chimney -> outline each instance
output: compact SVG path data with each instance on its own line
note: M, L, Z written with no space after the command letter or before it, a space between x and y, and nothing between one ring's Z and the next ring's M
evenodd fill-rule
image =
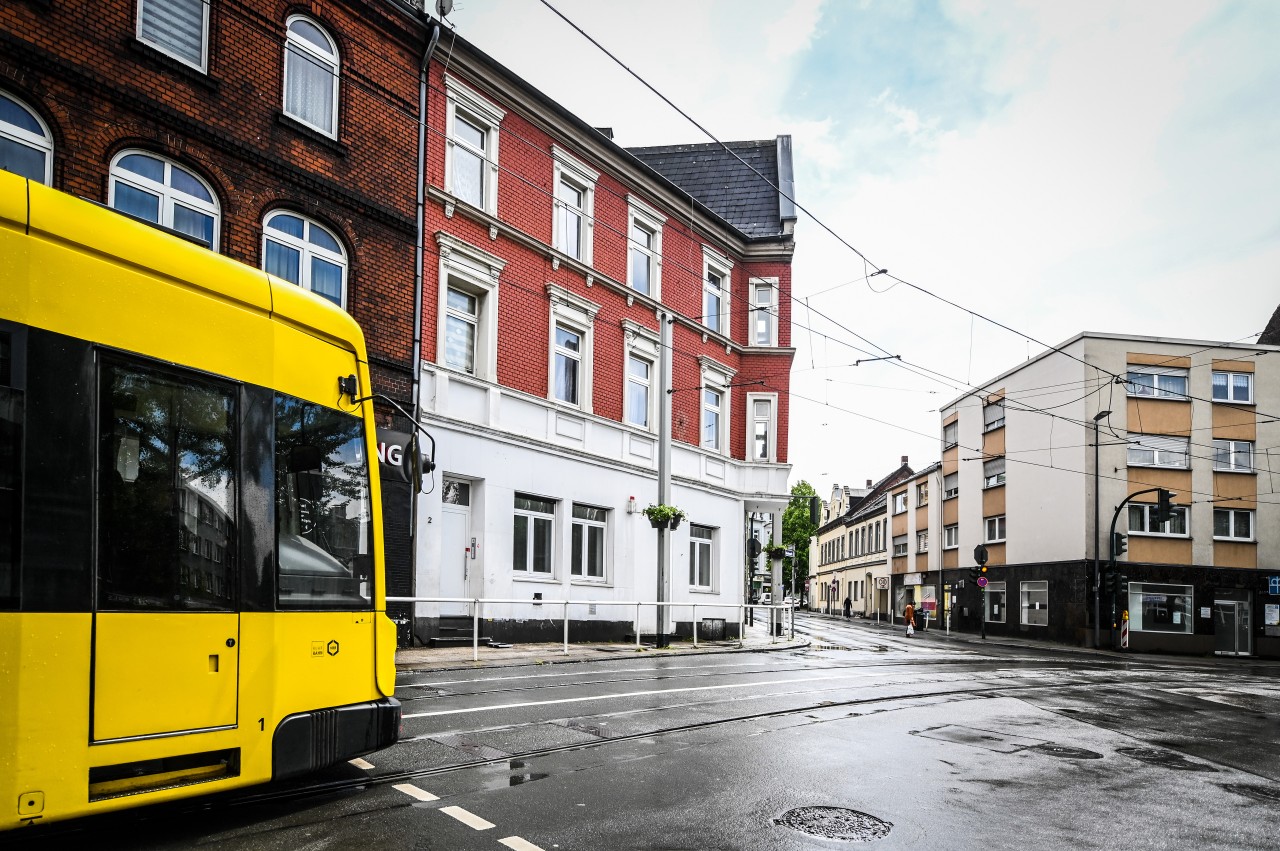
M866 483L866 487L869 489L873 487L873 480L867 478Z
M901 455L901 463L904 465L908 464L908 457L907 455L903 455L902 457Z

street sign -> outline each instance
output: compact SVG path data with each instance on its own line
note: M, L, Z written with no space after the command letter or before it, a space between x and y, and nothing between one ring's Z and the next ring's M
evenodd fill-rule
M1280 596L1280 575L1272 575L1268 577L1268 595Z
M981 588L985 588L988 583L988 579L984 576L980 576L976 581L977 585Z
M795 558L795 551L794 547L787 547L784 552L786 558Z
M974 561L980 566L985 565L988 560L988 553L987 548L983 545L977 545L974 550Z

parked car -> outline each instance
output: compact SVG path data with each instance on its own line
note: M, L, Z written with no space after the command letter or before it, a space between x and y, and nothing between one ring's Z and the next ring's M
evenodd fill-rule
M760 596L760 605L771 605L771 592L763 592Z
M799 607L799 601L792 596L788 595L782 600L782 605L787 606L794 608Z

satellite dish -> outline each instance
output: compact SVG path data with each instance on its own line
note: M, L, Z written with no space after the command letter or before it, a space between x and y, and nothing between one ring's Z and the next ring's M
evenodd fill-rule
M448 16L453 11L453 0L437 0L435 8L439 17L443 18Z

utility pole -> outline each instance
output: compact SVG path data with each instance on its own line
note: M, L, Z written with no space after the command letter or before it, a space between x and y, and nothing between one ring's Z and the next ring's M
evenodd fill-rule
M1105 409L1093 417L1093 424L1095 441L1094 478L1094 559L1093 582L1094 606L1094 647L1098 649L1100 642L1100 609L1101 587L1100 558L1100 511L1099 422L1113 412Z
M672 318L666 312L659 314L660 329L659 430L658 482L659 504L671 505L671 413L673 341ZM658 529L657 543L658 547L656 609L656 647L666 647L667 591L669 580L670 554L668 529L665 524Z

